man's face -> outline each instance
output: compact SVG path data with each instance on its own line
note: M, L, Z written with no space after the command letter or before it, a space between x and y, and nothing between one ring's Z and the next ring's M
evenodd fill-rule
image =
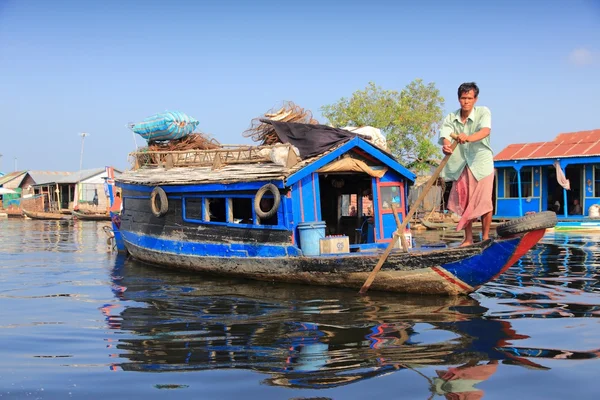
M474 90L470 90L470 91L462 93L460 97L459 98L459 102L461 106L461 110L468 114L469 113L471 112L477 100L477 97L475 97Z

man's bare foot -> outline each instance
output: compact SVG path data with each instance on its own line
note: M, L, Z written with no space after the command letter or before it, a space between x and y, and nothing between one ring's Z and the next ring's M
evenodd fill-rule
M466 240L462 242L458 247L464 247L468 246L473 245L473 242L471 241L466 241Z

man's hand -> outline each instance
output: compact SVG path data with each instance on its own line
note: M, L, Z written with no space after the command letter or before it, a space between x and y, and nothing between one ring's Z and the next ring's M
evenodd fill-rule
M460 133L457 139L460 144L463 144L469 142L469 136L464 133Z
M452 144L448 144L444 143L444 145L442 147L442 151L445 155L449 155L453 153L453 151L451 145Z

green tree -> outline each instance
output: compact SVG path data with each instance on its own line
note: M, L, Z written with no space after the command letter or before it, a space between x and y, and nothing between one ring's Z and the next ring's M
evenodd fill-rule
M432 141L440 126L443 116L442 108L444 101L434 83L424 84L421 79L416 79L399 92L394 90L385 90L370 81L366 89L355 91L349 99L343 98L331 105L326 105L321 108L322 115L335 127L356 126L372 126L380 129L386 137L389 149L404 165L410 165L419 171L428 167L426 161L440 156L439 146Z

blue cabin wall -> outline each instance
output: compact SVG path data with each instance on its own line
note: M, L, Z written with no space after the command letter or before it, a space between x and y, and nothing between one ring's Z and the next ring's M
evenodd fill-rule
M318 173L312 173L292 185L292 198L293 208L292 219L297 227L297 223L321 221L320 196L318 177Z

